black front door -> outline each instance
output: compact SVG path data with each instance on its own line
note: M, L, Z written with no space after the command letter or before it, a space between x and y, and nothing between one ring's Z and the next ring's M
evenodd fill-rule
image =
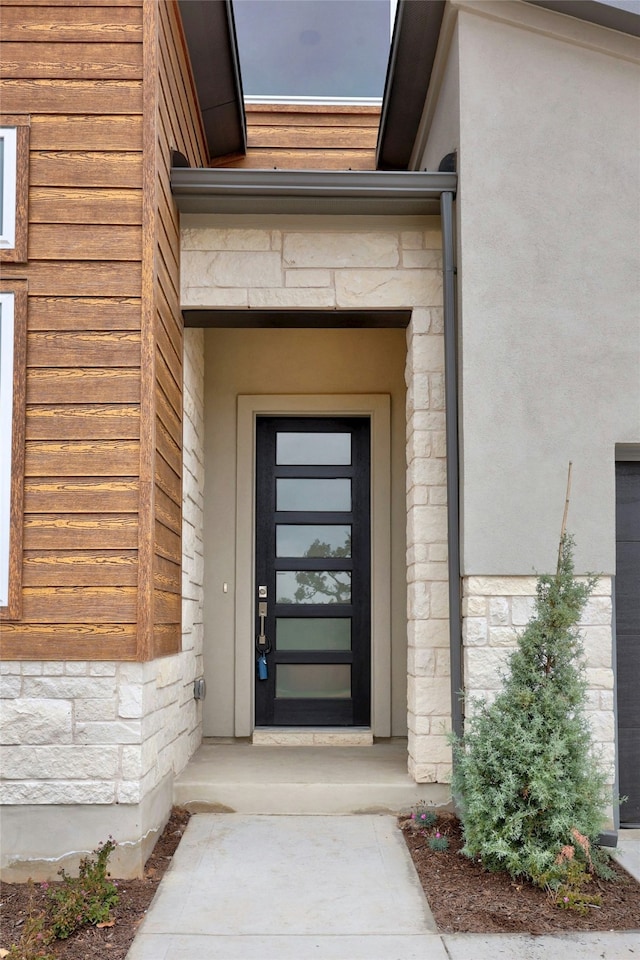
M256 725L370 725L370 423L368 418L264 417L257 420L256 587Z

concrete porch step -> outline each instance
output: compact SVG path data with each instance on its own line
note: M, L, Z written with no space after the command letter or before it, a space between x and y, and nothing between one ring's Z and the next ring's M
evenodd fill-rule
M371 728L359 727L320 727L316 728L302 727L263 727L255 729L251 741L254 746L330 746L347 747L372 746L374 741Z
M255 746L248 742L204 743L174 782L174 802L194 810L250 814L324 814L397 813L409 810L421 800L438 805L446 805L451 797L448 784L416 784L407 772L407 741L400 739L393 739L368 746Z

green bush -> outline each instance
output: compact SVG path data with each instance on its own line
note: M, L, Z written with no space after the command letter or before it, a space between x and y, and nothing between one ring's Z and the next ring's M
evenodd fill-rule
M70 877L63 868L59 873L63 879L61 885L49 890L51 928L58 939L65 939L82 926L108 921L111 908L118 902L117 886L110 881L107 869L109 857L117 845L111 837L94 851L94 857L83 857L80 862L78 877Z
M459 805L465 840L463 853L472 858L480 858L485 868L494 871L505 870L514 877L525 876L543 885L563 849L578 832L594 845L604 821L604 812L610 799L605 785L606 779L594 755L592 739L585 713L586 685L582 663L583 652L577 625L597 578L580 583L574 578L573 539L563 536L560 546L557 574L538 577L535 614L518 639L518 647L511 656L501 692L492 704L481 703L467 723L463 739L454 741L453 793Z

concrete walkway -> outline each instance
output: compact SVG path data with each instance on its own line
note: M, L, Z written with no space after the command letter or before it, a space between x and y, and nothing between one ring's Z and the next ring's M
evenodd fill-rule
M347 816L243 816L224 814L200 814L192 818L178 850L130 950L127 960L412 960L556 960L636 960L640 955L640 931L555 937L439 935L394 816L377 815Z

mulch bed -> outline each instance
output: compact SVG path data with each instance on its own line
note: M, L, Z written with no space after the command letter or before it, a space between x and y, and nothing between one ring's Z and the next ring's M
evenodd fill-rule
M586 916L557 908L543 891L529 884L515 881L505 875L485 872L480 864L458 854L462 844L460 825L455 817L447 815L440 818L433 829L448 837L451 845L447 851L437 853L430 850L426 836L414 830L410 821L400 821L406 842L439 930L443 932L552 934L573 931L622 930L640 928L640 884L612 860L612 866L619 878L613 883L594 878L589 892L602 894L602 907L590 909ZM54 941L47 950L58 960L95 960L101 958L124 960L135 935L179 843L191 814L182 808L175 808L145 867L144 879L118 881L120 900L113 912L114 926L100 929L88 926L65 940ZM0 948L7 949L20 939L22 926L29 910L30 891L28 885L1 883L0 888ZM36 912L46 906L46 895L39 885L35 885L33 907Z
M119 900L111 915L115 922L113 927L98 928L90 926L80 930L65 940L55 940L46 950L58 960L124 960L131 944L180 841L191 815L184 808L174 808L167 824L145 866L143 879L118 880ZM0 948L8 949L20 939L23 923L28 914L31 892L28 884L0 883ZM36 883L33 887L33 911L37 912L46 908L46 892Z
M602 906L590 908L586 916L557 907L543 890L525 882L516 882L508 874L487 873L479 862L473 861L459 853L463 843L459 821L452 814L440 818L429 834L437 830L449 838L450 848L443 852L431 851L425 833L414 830L411 820L399 821L407 844L440 933L517 933L550 934L574 931L624 930L640 928L640 884L613 860L611 864L617 875L617 881L603 881L595 877L588 886L588 892L602 895Z

